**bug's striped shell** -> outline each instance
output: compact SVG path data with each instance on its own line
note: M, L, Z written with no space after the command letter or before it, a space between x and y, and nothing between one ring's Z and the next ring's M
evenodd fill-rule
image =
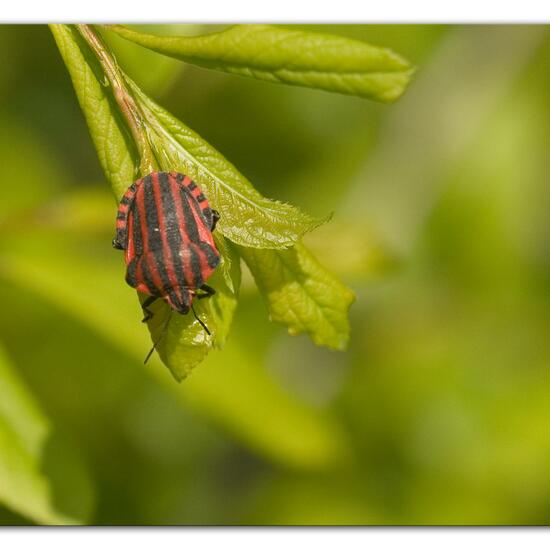
M173 308L181 313L188 313L194 294L212 274L221 259L212 237L213 213L206 198L198 186L189 177L177 172L154 172L132 183L122 198L118 209L116 241L125 249L125 260L127 267L126 282L143 293L164 298Z

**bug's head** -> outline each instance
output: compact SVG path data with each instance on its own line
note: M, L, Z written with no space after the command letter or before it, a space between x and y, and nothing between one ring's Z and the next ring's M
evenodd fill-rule
M165 301L169 304L171 308L179 313L184 315L188 313L190 309L192 298L192 296L188 289L183 287L171 289L165 296Z

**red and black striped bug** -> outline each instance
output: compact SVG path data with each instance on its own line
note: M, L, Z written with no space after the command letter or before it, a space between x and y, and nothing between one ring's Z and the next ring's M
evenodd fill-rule
M153 314L147 307L161 297L173 310L186 315L190 309L208 334L208 329L195 313L192 304L194 298L205 298L214 294L215 290L205 283L221 260L212 235L219 217L218 213L210 208L208 201L198 186L189 177L177 172L154 172L133 183L126 191L119 204L116 225L116 235L112 243L115 248L125 250L126 280L130 286L150 296L141 304L145 313L144 322L151 318Z

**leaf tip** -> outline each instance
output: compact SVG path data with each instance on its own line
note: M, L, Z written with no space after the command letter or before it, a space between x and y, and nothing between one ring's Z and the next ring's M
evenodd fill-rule
M398 100L406 91L411 80L416 71L416 67L409 65L408 69L395 74L393 81L387 88L380 93L377 99L383 103L390 104Z

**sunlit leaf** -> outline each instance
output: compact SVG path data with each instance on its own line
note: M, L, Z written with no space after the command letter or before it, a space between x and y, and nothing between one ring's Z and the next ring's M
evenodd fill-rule
M268 81L316 88L389 102L394 101L403 93L412 73L412 67L405 59L388 49L374 46L360 41L333 35L285 29L267 25L238 25L223 31L195 37L179 36L166 37L140 33L122 26L116 25L108 27L125 38L160 53L207 68Z
M67 25L49 25L69 73L79 102L87 122L99 160L117 198L121 197L138 174L139 162L137 151L129 136L101 66L79 33L73 28Z
M290 334L307 333L316 344L339 350L345 349L348 343L350 330L348 316L349 307L354 300L354 294L337 279L323 268L303 244L299 244L286 251L260 250L245 248L239 248L240 253L248 266L267 304L271 320L287 325Z
M210 318L214 319L214 323L216 330L216 337L213 345L219 349L223 348L227 339L235 311L237 306L237 302L241 281L241 274L240 259L230 244L225 241L223 238L217 239L218 246L222 242L223 258L223 263L209 280L209 284L216 290L216 294L212 298L208 300L206 305L210 307Z

